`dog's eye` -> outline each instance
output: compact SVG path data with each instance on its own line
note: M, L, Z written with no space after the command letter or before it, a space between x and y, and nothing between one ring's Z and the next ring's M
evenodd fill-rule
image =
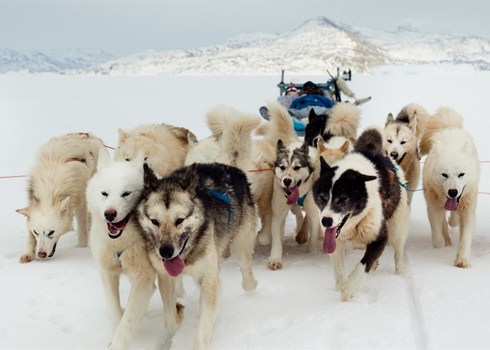
M465 174L466 173L460 173L458 176L458 178L462 178Z
M443 178L447 179L448 177L449 176L445 173L443 173L441 174Z
M391 139L387 139L387 142L391 144L392 142L392 140Z
M280 170L284 171L286 168L284 165L282 165L278 168L280 168Z
M324 193L321 193L319 197L322 202L324 203L328 203L329 199L329 195Z
M301 169L301 167L300 166L296 166L292 168L296 171L297 171Z
M129 196L132 192L128 191L124 192L121 196L123 197L121 198L125 198Z
M144 161L147 161L148 157L146 156L144 159Z
M47 233L47 237L52 238L53 235L55 231L54 230L50 230L48 234Z
M108 193L104 191L102 191L101 194L102 196L107 197L108 195Z
M33 232L36 236L40 236L39 235L38 231L37 233L36 230L33 230Z
M183 218L178 218L175 222L175 226L177 226L181 224L184 220Z
M132 160L129 158L125 158L125 162L126 161L128 162Z
M406 143L406 141L401 141L400 144L402 145Z
M347 204L348 200L346 196L341 196L337 198L336 201L338 205L343 206Z
M151 223L156 226L159 226L159 224L158 220L154 219L151 219Z

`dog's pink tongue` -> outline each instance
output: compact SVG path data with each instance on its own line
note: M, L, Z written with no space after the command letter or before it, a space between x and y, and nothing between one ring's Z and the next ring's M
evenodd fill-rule
M174 277L178 276L183 270L185 266L185 263L183 259L179 256L176 257L168 260L163 260L163 264L165 268L170 275Z
M287 204L290 205L296 204L299 198L299 189L297 186L290 189L291 193L287 195Z
M447 198L447 200L445 204L445 209L449 211L456 211L458 206L458 203L457 198Z
M323 252L328 254L332 254L335 251L336 247L336 239L337 227L333 227L335 228L329 228L325 229L323 245Z
M120 233L121 229L118 227L109 223L107 226L108 226L109 233L114 236L118 235Z

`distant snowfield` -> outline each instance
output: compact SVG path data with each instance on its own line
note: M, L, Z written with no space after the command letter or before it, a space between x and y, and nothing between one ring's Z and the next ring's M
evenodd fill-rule
M490 214L490 140L487 135L489 115L487 92L490 85L490 72L478 72L466 66L408 66L404 67L382 67L369 74L354 73L350 87L359 97L372 96L372 100L362 106L361 130L370 125L383 125L388 112L397 113L406 103L417 102L433 113L439 106L451 106L463 115L465 127L474 137L482 164L482 170L471 268L463 270L453 266L456 246L432 250L428 222L422 192L415 193L411 216L411 230L406 247L408 265L406 277L394 275L393 249L387 246L377 270L373 272L358 295L351 302L341 302L339 292L335 291L332 267L328 255L308 254L305 246L299 246L293 241L294 223L290 217L286 227L284 266L281 271L269 271L266 266L270 247L256 247L254 269L259 285L255 292L248 294L241 289L239 269L233 260L226 260L221 269L222 287L219 312L212 343L212 349L288 349L471 348L490 348L489 324L490 304ZM167 123L188 128L201 138L210 134L204 120L206 112L216 104L226 104L246 112L257 112L260 106L277 97L280 66L277 76L134 76L0 75L0 146L2 157L0 177L25 174L33 163L36 150L52 136L70 132L89 131L102 138L108 146L116 146L118 128L131 128L144 123ZM76 248L76 234L71 232L61 239L55 256L50 260L25 264L17 263L26 239L25 219L14 211L26 205L25 179L0 179L2 226L0 252L0 311L0 348L65 349L102 349L107 347L115 328L107 318L101 280L89 248ZM191 349L197 327L199 293L191 279L184 280L186 290L184 323L173 339L172 349ZM132 348L157 349L163 332L162 304L159 295L155 292L143 324L132 344ZM288 76L286 71L286 82L323 81L327 76ZM345 261L348 273L362 255L362 251L349 251ZM127 299L129 286L126 281L122 284L123 302ZM453 244L458 242L457 231L451 230Z

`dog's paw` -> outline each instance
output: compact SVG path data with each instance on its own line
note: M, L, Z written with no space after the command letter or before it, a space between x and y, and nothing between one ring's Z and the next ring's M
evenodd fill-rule
M164 312L165 323L165 327L168 332L173 333L179 328L182 323L184 316L184 312L185 306L180 303L177 302L176 305L175 314L171 312Z
M271 235L266 232L265 233L262 229L258 234L257 236L257 240L259 244L265 246L265 245L269 245L271 241Z
M341 291L341 301L350 301L354 297L354 293L351 291L349 291L345 289Z
M258 282L252 277L253 278L248 278L248 279L243 281L242 283L242 287L245 291L250 292L255 290L258 284Z
M296 242L301 245L305 244L308 240L308 232L304 233L301 229L297 234L295 238Z
M32 254L25 254L21 255L21 256L19 260L22 263L26 263L30 262L34 260L34 255Z
M405 276L406 275L405 270L405 265L403 264L399 264L395 266L395 274L402 276Z
M470 266L469 259L468 259L458 256L455 261L454 265L457 267L462 268L469 268Z
M446 247L447 242L446 242L442 239L436 239L438 240L433 240L432 244L433 248L437 249L440 248ZM449 244L450 246L450 241Z
M281 259L271 259L268 263L268 267L269 269L275 271L273 270L278 270L282 268L282 263Z

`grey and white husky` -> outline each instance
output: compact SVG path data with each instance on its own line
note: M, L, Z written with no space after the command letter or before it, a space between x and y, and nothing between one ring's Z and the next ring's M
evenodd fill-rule
M182 272L193 277L200 289L200 312L198 329L194 349L209 348L218 309L218 299L220 291L219 265L228 248L238 261L243 277L242 287L247 291L255 290L257 284L251 268L256 230L256 209L246 175L238 168L218 163L195 163L176 171L169 176L159 179L148 166L144 167L144 178L145 186L142 199L137 209L137 218L150 245L152 263L159 276L159 283L168 285L159 287L164 304L165 321L168 332L175 332L182 319L183 307L179 304L175 307L178 295L176 284Z

